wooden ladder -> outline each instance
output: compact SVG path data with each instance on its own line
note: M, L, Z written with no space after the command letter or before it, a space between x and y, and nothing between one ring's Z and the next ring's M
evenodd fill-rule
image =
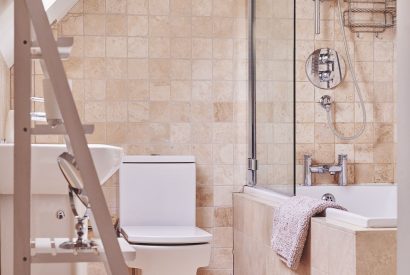
M111 222L111 218L108 209L85 136L85 132L79 116L72 96L67 78L47 16L43 5L42 0L14 0L14 18L15 30L14 45L15 75L14 79L15 95L14 107L15 113L14 186L14 275L30 275L31 264L37 262L78 262L83 260L102 261L106 260L107 272L112 275L127 275L128 271L120 245ZM41 240L30 240L31 165L31 136L37 134L60 134L64 131L69 137L73 152L79 167L81 176L84 182L84 188L88 196L101 239L101 250L91 251L62 251L56 248L58 240L45 239ZM31 24L34 28L36 39L41 49L43 59L48 71L55 95L64 123L63 131L58 131L45 125L40 129L32 129L30 113L31 109L30 99L31 95L31 40ZM125 243L121 241L122 248L126 250L126 257L130 256L130 252Z

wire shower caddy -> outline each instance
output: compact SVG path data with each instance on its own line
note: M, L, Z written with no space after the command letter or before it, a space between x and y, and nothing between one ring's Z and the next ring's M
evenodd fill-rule
M354 33L374 33L377 35L396 25L396 0L343 0L348 3L348 8L344 12L344 24Z

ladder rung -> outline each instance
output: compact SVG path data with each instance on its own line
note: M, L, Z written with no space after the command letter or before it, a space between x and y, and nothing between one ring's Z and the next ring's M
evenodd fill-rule
M74 42L74 41L73 37L59 37L56 42L58 51L61 59L65 59L69 58ZM40 46L39 45L37 41L33 41L32 43L31 52L31 58L34 59L42 59L43 57Z
M35 125L31 130L31 134L34 135L66 135L67 133L65 128L64 125L60 125L53 127L43 124L45 125ZM94 128L95 128L93 124L84 124L83 127L85 134L91 134L94 132Z
M60 248L60 244L70 239L66 238L37 238L31 241L31 263L64 263L87 262L100 262L105 260L105 252L101 239L96 239L97 247L90 249L81 250L65 249ZM135 259L136 255L135 249L123 238L117 238L123 255L126 261L132 261Z

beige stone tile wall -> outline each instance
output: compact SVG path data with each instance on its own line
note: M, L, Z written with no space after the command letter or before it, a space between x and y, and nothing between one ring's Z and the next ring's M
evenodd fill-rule
M326 123L326 113L317 102L322 95L328 94L336 101L334 115L337 129L345 135L351 135L360 128L362 119L358 98L355 94L351 75L348 70L345 81L336 89L328 91L317 89L308 81L305 72L305 62L308 56L317 48L328 47L336 49L346 62L341 31L338 21L337 1L325 1L321 3L321 35L314 35L314 5L309 1L297 0L296 7L297 18L296 23L296 120L297 126L296 135L297 143L296 147L297 161L297 183L303 182L303 154L312 154L315 161L319 163L331 163L336 161L338 153L346 153L349 157L349 183L393 183L395 179L395 130L396 126L395 107L395 82L394 73L395 31L391 28L377 37L369 33L363 33L357 36L345 28L360 87L363 93L367 115L367 129L359 139L351 142L346 142L334 137ZM315 177L315 183L334 183L334 177ZM342 1L345 9L347 4Z
M246 183L247 135L247 77L246 0L80 0L64 19L54 27L57 36L73 36L75 41L71 57L64 62L68 78L72 80L74 96L79 113L84 123L93 123L96 127L95 133L88 137L89 142L111 144L123 147L127 154L191 154L197 157L197 224L214 234L211 265L198 273L204 275L231 275L233 270L232 192L237 191ZM118 174L103 187L112 214L118 213ZM35 95L42 96L41 81L43 77L39 64L35 62L33 79ZM38 143L62 142L61 138L45 137L35 138ZM35 105L36 110L41 110L43 106Z

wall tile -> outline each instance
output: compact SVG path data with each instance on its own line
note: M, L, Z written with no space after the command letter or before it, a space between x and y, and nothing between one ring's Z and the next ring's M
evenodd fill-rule
M169 0L149 0L149 13L153 15L164 15L169 14L170 9L169 4Z
M125 37L107 37L106 40L106 51L107 57L127 57L127 38Z
M212 1L202 0L192 0L192 14L196 16L208 16L212 15Z
M89 102L85 104L85 121L93 123L94 122L105 122L106 114L106 105L104 101L97 101L93 102Z
M192 42L190 38L174 38L172 39L171 40L171 52L170 50L171 57L176 58L191 58Z
M84 14L84 34L89 35L105 35L105 15L90 14L86 14L85 16Z
M148 79L148 60L146 59L129 59L127 60L128 66L128 78L131 79Z
M127 18L127 22L128 26L127 28L128 32L128 36L146 36L148 33L148 18L147 16L129 15Z
M170 21L169 17L165 16L150 16L149 19L149 32L150 36L155 37L162 37L160 36L168 37L170 34Z
M170 31L170 35L174 37L191 37L192 23L191 17L171 17L170 20L170 27L171 25Z
M210 17L193 17L192 20L192 29L193 37L212 37L213 31L213 25L212 18Z
M128 121L131 122L145 122L149 120L149 104L146 102L128 102Z
M84 17L80 15L76 15L72 14L74 15L68 15L62 22L62 33L65 35L83 35L84 28L85 26Z
M128 42L127 40L128 45L127 47L128 53L128 57L131 58L147 58L148 56L148 41L146 38L136 37L128 37Z
M127 82L128 81L124 80L111 79L106 82L106 98L109 100L120 100L125 101L128 99L127 86Z
M126 17L122 15L107 15L106 20L106 34L114 36L114 35L123 36L127 35L127 17Z
M104 13L105 11L105 0L88 0L84 1L84 13Z
M127 10L128 14L147 14L149 5L149 0L127 0Z
M106 55L105 46L106 48L105 39L103 36L85 36L84 39L84 55L87 57L105 57Z
M126 79L127 77L127 59L123 58L107 58L106 61L106 75L108 79Z
M127 0L106 0L106 12L109 13L121 14L126 13L127 7Z
M201 59L212 58L212 39L204 38L193 38L192 41L192 57L197 59Z

